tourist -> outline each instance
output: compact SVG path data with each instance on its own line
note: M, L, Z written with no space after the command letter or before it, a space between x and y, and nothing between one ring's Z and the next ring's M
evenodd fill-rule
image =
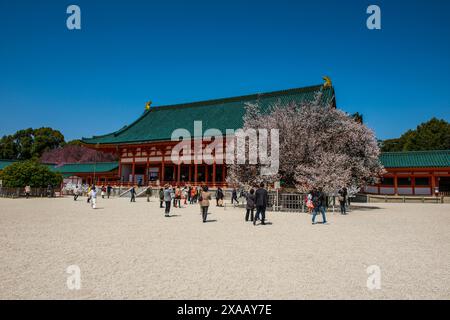
M196 188L194 187L191 188L190 200L190 204L193 204L195 202L196 192Z
M346 215L346 209L347 193L347 189L344 187L343 187L338 191L339 197L338 195L338 199L340 206L340 211L342 215Z
M91 189L90 193L89 194L91 201L90 200L91 204L91 207L94 209L96 209L96 203L97 193L96 188L94 185Z
M80 193L78 185L76 185L73 191L74 201L77 201L78 195L79 197L79 191Z
M248 194L246 194L246 201L247 201L246 206L246 210L245 221L248 222L250 217L250 221L254 221L254 216L255 202L256 198L254 192L255 194L255 190L252 188Z
M25 195L27 200L29 198L31 191L31 187L28 185L26 185L24 189Z
M112 188L110 184L108 184L107 189L107 198L109 199L111 194Z
M191 204L192 204L191 201L191 194L192 188L190 184L189 183L187 190L187 197L188 195L187 201Z
M256 221L258 218L261 220L261 224L265 226L265 212L267 207L268 201L268 193L266 189L264 189L264 183L261 183L259 189L256 190L255 195L256 214L253 221L253 224L256 225Z
M203 223L205 223L207 218L208 210L208 208L210 204L211 196L210 192L208 192L208 187L205 185L200 193L199 199L199 203L201 208Z
M231 203L232 205L234 202L235 201L238 205L239 203L237 196L237 192L236 188L233 188L232 192Z
M150 198L152 195L152 189L150 183L149 184L147 188L145 194L146 192L147 202L150 202Z
M133 187L131 187L130 191L131 197L130 202L136 202L136 190L134 185Z
M165 211L165 216L168 217L169 217L170 210L172 198L172 193L173 195L172 188L167 184L166 183L164 190Z
M53 186L50 184L48 184L47 190L47 194L48 198L53 197Z
M179 186L177 185L175 188L174 195L175 193L174 202L174 207L177 208L181 207L181 190Z
M101 191L101 196L103 200L106 194L106 187L103 185L102 184Z
M161 208L163 208L164 196L164 190L165 189L161 188L159 190L160 207Z
M183 200L184 205L187 205L188 194L189 194L187 186L186 186L184 187L183 187L181 195Z
M91 188L90 184L87 190L87 203L90 203L91 197L91 195L90 197L92 186Z
M319 212L322 214L323 222L321 223L325 224L327 223L326 218L325 212L326 200L325 195L322 188L318 189L314 188L313 193L313 199L312 199L314 207L313 212L312 223L314 226L316 216Z
M313 192L312 190L310 191L309 192L306 197L306 205L308 209L308 214L311 214L313 209L314 209L314 206L312 200L313 196Z
M223 206L223 201L224 195L223 190L219 187L218 186L216 193L216 206Z

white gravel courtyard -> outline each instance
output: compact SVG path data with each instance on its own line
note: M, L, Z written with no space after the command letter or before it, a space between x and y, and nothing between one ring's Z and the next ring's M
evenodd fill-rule
M210 207L210 222L203 225L198 205L189 205L185 208L172 208L173 217L166 219L157 199L148 204L144 198L138 198L136 203L130 203L128 199L98 199L98 209L92 210L84 197L75 202L70 197L53 199L0 199L0 299L264 299L387 299L450 299L450 204L372 204L358 205L346 216L328 213L329 225L311 225L310 215L295 213L266 213L270 225L254 227L250 222L245 223L243 209ZM66 268L71 265L78 265L81 271L81 290L68 290ZM365 268L372 265L380 266L381 273L381 289L369 290L366 285L368 275Z

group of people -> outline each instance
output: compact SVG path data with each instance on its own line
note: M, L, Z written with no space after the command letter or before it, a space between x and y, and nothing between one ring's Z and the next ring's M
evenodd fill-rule
M322 223L325 224L327 223L326 217L326 213L327 201L325 193L323 192L323 188L319 187L320 188L314 188L308 193L306 201L307 208L309 213L312 214L312 224L316 224L315 220L317 215L320 213L322 216ZM338 199L340 206L340 211L342 215L347 215L347 210L348 192L346 187L341 187L338 192Z
M195 186L187 185L182 187L178 185L174 186L167 184L164 187L159 189L160 208L165 208L164 212L166 217L170 216L171 207L179 208L183 205L199 203L203 223L207 221L208 211L212 199L212 195L207 186ZM239 196L245 198L246 202L245 221L252 221L254 226L259 219L262 225L265 225L265 215L268 203L268 193L263 182L257 187L252 188L247 192L241 190ZM319 188L314 188L306 195L306 205L310 214L312 214L312 224L316 224L316 217L321 213L323 225L327 223L326 215L327 199L323 190L320 186ZM110 198L113 189L110 185L97 188L95 185L89 186L87 190L77 185L73 191L75 202L81 194L86 193L87 197L87 203L91 204L92 208L96 209L97 192L100 191L102 198ZM338 192L338 198L341 214L347 214L348 190L343 186ZM215 193L216 206L220 207L224 205L225 194L222 188L218 187ZM237 188L233 188L231 194L231 204L235 203L239 204ZM130 202L136 202L137 191L135 186L130 188ZM148 203L153 193L150 184L145 191ZM26 194L29 194L31 188L26 188Z
M172 203L175 208L181 208L181 200L186 205L189 200L190 205L194 203L199 203L201 209L202 219L204 223L207 221L208 209L210 205L210 201L212 197L207 186L197 187L193 187L188 185L181 188L177 185L175 188L168 184L163 187L165 188L160 188L159 192L160 204L160 208L163 208L163 202L164 204L165 212L165 216L168 217L170 216L170 211Z
M260 219L262 225L265 225L265 213L267 208L268 202L268 192L265 188L264 183L261 183L256 191L252 187L248 193L244 193L243 195L246 199L246 208L245 221L252 221L255 226L258 219ZM237 201L237 193L232 192L232 201ZM255 208L256 210L256 214L254 214ZM237 189L233 189L234 192Z

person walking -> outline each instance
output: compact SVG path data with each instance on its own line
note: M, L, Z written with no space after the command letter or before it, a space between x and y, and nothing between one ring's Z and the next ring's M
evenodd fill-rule
M79 194L80 191L78 185L76 185L73 191L74 201L77 201Z
M342 215L346 215L346 209L347 193L347 189L344 187L342 187L338 192L338 198L340 206L340 211Z
M168 217L169 217L171 204L172 198L172 190L168 184L166 184L164 190L165 211L165 216Z
M130 202L136 202L136 190L134 185L130 190L131 197Z
M239 202L237 196L237 192L236 188L233 188L232 192L231 203L232 205L234 202L234 200L237 204L238 206L239 204Z
M91 198L91 194L92 186L89 185L88 189L87 190L87 203L90 203Z
M97 193L96 188L94 185L91 189L90 194L89 192L90 197L91 201L90 199L92 209L96 209L96 205Z
M196 189L195 187L191 187L190 192L190 204L193 204L195 199Z
M112 188L110 184L108 184L107 187L107 198L109 199L111 194Z
M103 200L106 194L106 187L103 185L102 184L101 191L101 196Z
M150 183L149 184L145 192L146 193L147 201L148 202L150 202L150 198L152 195L152 189Z
M313 211L312 224L316 224L315 221L316 215L320 212L322 215L323 220L322 224L327 224L325 212L326 200L325 195L322 188L317 189L319 190L315 189L313 191L313 199L312 199L314 207Z
M256 190L255 195L256 214L253 221L253 224L256 225L256 221L259 217L262 225L265 225L265 214L268 202L268 193L266 189L264 187L264 183L261 183L259 189Z
M24 189L25 195L27 200L29 198L31 191L31 187L28 185L26 185Z
M159 190L160 207L161 208L163 208L164 196L164 190L165 189L161 188Z
M314 207L312 200L313 194L312 196L313 191L312 190L310 191L309 192L306 197L306 205L308 209L308 214L311 214Z
M253 221L254 219L255 199L256 200L255 194L255 190L252 188L246 196L246 202L247 200L246 209L245 221L248 222L250 217L250 221Z
M183 200L184 205L187 205L187 201L189 192L188 191L188 187L186 186L182 188L181 196Z
M181 207L181 190L179 186L177 185L175 188L174 194L175 193L174 203L174 207L179 208Z
M208 192L208 187L205 185L200 193L199 199L199 203L201 208L203 223L205 223L207 219L208 210L210 203L211 198L211 194L212 193Z
M216 193L216 206L223 206L223 201L224 195L223 191L221 187L218 187Z

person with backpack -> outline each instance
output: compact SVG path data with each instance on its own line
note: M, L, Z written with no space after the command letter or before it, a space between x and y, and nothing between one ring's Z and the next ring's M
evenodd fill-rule
M318 189L314 188L313 191L312 200L314 207L313 211L312 224L316 224L315 221L316 215L320 212L322 215L323 220L322 224L326 224L327 223L326 219L325 210L326 202L326 198L322 188L321 187Z

